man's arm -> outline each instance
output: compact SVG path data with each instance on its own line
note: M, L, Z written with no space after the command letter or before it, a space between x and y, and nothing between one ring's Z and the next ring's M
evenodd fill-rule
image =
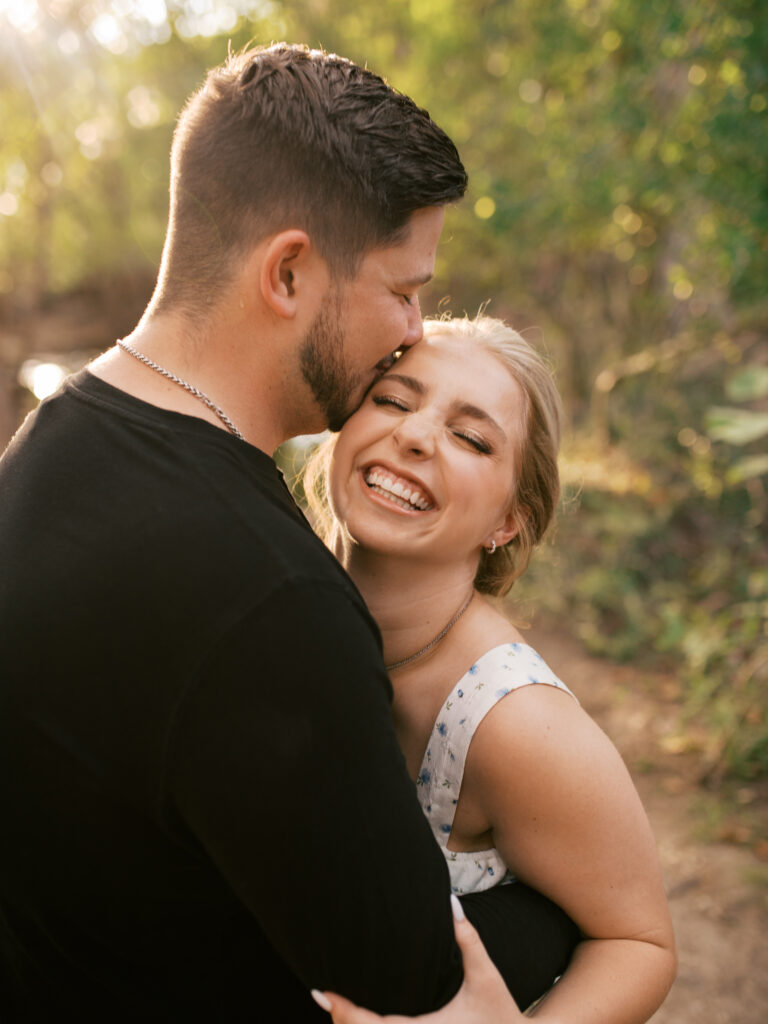
M282 587L223 636L198 683L185 696L169 748L168 793L190 830L297 976L309 987L337 990L381 1012L420 1013L444 1004L457 991L463 975L450 917L448 870L419 806L392 725L388 685L374 633L345 590L333 584L306 582Z
M278 950L307 987L332 989L381 1012L419 1013L445 1004L460 987L462 973L451 921L447 867L420 808L392 726L389 686L373 629L345 591L333 584L306 584L284 588L224 635L198 686L187 695L171 747L170 793L191 829ZM578 938L574 926L554 904L525 886L511 885L464 898L465 908L519 1004L525 1006L544 992L563 969Z

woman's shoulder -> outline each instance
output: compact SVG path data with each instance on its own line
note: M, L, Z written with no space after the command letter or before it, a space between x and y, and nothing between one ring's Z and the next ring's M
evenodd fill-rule
M475 756L488 747L492 758L501 746L504 750L506 759L515 755L528 756L532 744L557 737L564 741L571 730L591 732L594 724L580 708L578 697L551 667L541 652L534 647L513 627L495 634L492 644L476 657L460 682L464 690L479 688L484 691L482 702L486 707L472 744Z
M489 687L499 699L516 690L532 686L544 686L564 691L575 699L575 695L551 668L539 652L529 644L515 630L503 642L496 642L473 660L462 680Z
M539 652L529 645L513 643L489 650L478 663L493 668L494 685L499 695L478 725L467 761L467 774L490 786L492 780L508 782L512 777L529 786L533 777L530 770L533 766L547 765L551 772L534 774L540 781L552 773L578 776L591 762L615 759L615 748L603 731L583 709L570 689L552 670ZM509 686L508 696L502 692Z
M486 746L486 738L494 747L499 741L506 744L519 734L549 726L554 727L561 719L567 722L579 708L578 700L566 684L553 670L539 651L526 641L525 637L491 602L483 601L476 606L475 613L463 638L463 665L449 699L452 703L458 694L462 694L462 705L471 704L473 725L479 732L471 746Z

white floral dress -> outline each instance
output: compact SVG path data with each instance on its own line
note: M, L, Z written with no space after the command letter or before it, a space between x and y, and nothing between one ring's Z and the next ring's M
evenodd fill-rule
M495 647L484 654L463 676L441 708L429 739L417 782L419 801L448 862L452 891L458 894L482 891L500 883L514 881L496 848L466 853L447 849L460 792L468 750L476 728L495 704L512 691L528 685L539 684L554 686L574 696L566 685L555 675L535 650L526 644L512 643Z

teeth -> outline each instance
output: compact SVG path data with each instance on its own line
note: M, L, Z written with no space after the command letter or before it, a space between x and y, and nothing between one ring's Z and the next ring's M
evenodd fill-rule
M406 510L413 510L413 506L408 502L398 497L391 492L377 486L370 488L396 505Z
M375 470L367 475L366 480L367 485L373 490L402 508L408 510L418 509L422 511L429 510L432 506L421 494L417 488L413 490Z

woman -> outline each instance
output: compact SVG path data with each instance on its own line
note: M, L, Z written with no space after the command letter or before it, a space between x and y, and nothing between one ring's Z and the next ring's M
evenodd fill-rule
M563 907L584 935L564 976L530 1015L557 1024L639 1024L650 1017L667 993L675 972L674 940L653 839L638 797L617 751L566 688L487 597L504 594L527 565L532 549L548 528L558 497L559 398L547 368L521 336L496 319L427 321L424 340L407 353L371 389L362 406L309 469L307 485L327 541L344 562L381 628L385 659L394 686L394 717L403 752L435 835L447 857L454 892L468 892L520 878ZM512 1005L505 1020L524 1019Z

